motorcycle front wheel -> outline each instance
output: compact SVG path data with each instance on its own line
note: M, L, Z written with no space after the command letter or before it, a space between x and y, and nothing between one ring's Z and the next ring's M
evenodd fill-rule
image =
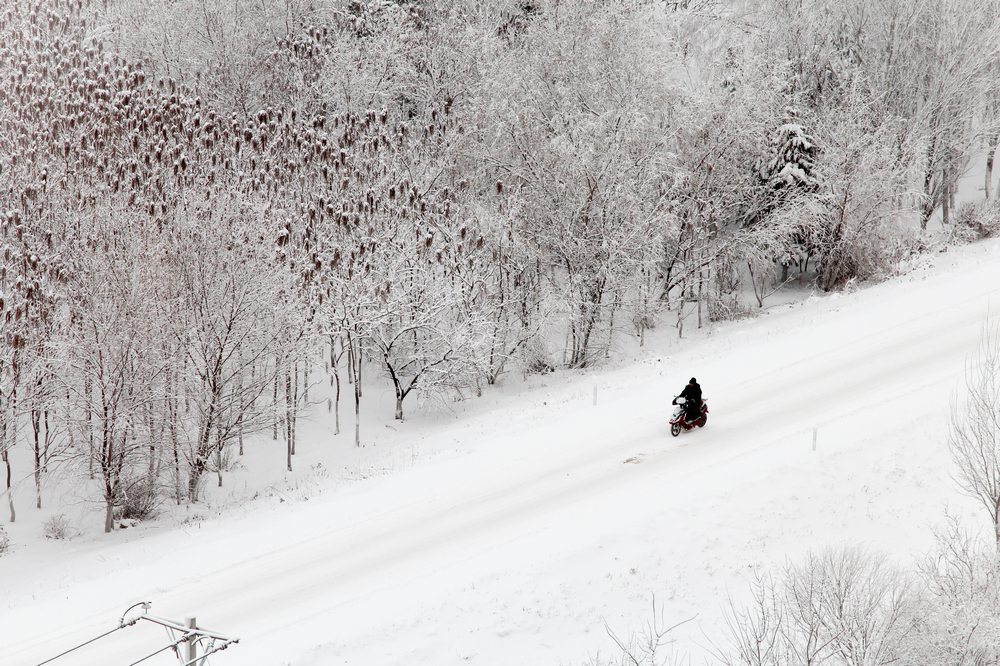
M675 423L671 424L671 434L676 437L680 434L681 430L681 425L678 423Z

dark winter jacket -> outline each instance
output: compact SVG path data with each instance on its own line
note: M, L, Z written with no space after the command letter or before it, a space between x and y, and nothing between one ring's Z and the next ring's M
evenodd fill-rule
M682 391L679 397L686 398L686 410L688 414L697 414L700 410L702 399L702 393L700 385L696 382L691 382Z

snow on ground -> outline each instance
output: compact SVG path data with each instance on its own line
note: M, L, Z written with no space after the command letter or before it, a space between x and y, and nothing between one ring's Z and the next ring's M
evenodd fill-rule
M283 447L266 439L248 451L246 467L224 476L224 488L208 489L209 505L177 509L158 521L107 536L88 529L67 542L41 539L41 513L22 506L20 522L6 525L14 547L0 559L0 665L33 665L115 627L124 610L138 601L153 601L151 614L174 619L196 614L200 624L240 638L239 644L212 657L214 666L530 664L574 665L616 654L605 625L622 638L645 628L655 615L666 626L677 624L672 652L682 662L701 665L722 640L726 599L745 599L752 576L824 545L855 543L890 553L906 566L932 546L931 527L949 511L981 526L975 505L959 495L950 477L945 435L948 411L1000 281L1000 243L989 242L932 256L910 274L852 294L819 296L676 343L676 331L664 326L633 363L597 374L561 372L533 379L528 390L493 390L446 413L415 413L404 424L391 421L391 396L369 392L363 449L353 449L353 417L342 418L344 433L335 438L323 408L301 432L295 474L283 474ZM140 622L52 664L129 664L167 643L164 631ZM667 424L670 400L693 374L700 379L711 409L708 427L672 438ZM178 663L167 651L142 664Z

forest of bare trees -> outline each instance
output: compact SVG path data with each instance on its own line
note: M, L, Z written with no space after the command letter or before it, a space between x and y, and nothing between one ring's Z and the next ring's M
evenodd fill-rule
M776 288L799 273L825 291L894 274L904 260L925 248L931 218L964 237L991 235L1000 225L992 188L992 155L1000 135L1000 2L963 0L771 0L759 3L550 0L142 0L43 0L8 3L0 15L0 443L6 489L11 488L11 449L31 449L38 504L48 470L56 462L90 484L106 508L106 523L159 499L196 503L202 486L255 432L283 441L291 468L297 412L307 403L309 380L325 367L337 386L338 425L342 384L351 386L353 410L363 401L361 376L379 375L394 389L396 419L409 396L475 395L514 368L585 367L601 361L619 334L639 337L669 314L679 328L752 314ZM975 159L987 163L985 197L956 207L956 184ZM10 521L18 509L7 492Z

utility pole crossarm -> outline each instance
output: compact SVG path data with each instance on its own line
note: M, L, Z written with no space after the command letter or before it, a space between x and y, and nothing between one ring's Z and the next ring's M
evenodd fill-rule
M198 627L194 617L187 617L184 623L145 614L151 604L147 602L140 602L129 608L119 621L119 626L49 659L37 665L43 666L122 629L136 625L142 619L164 627L171 633L172 643L149 654L132 663L133 666L167 650L173 649L180 662L180 666L205 666L209 656L239 642L239 638L235 638L207 629ZM130 612L138 606L142 606L143 614L126 619ZM177 646L186 643L188 647L186 655L182 655ZM198 655L198 646L201 646L202 654Z
M188 617L184 623L154 616L145 615L140 618L165 627L174 635L180 634L184 637L177 643L188 643L187 655L179 657L181 666L204 666L208 656L225 649L234 644L239 642L239 638L235 638L198 626L194 617ZM202 644L202 654L198 656L196 648ZM206 640L206 644L201 643Z

